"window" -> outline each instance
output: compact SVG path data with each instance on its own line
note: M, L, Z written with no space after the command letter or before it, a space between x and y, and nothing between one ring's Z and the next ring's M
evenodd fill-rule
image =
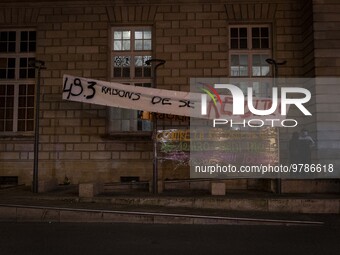
M152 51L152 32L150 27L126 27L124 28L112 28L111 62L111 80L117 82L129 85L136 86L151 87L152 83L151 72L151 67L145 63L147 60L151 59ZM143 119L144 114L140 111L130 110L118 108L110 108L109 113L109 132L130 131L152 131L152 121Z
M245 80L241 82L236 82L246 95L247 91L247 87L252 86L253 88L254 96L261 97L271 97L270 91L272 81L269 79L265 79L265 77L270 77L270 67L266 60L271 57L271 50L270 27L267 25L242 25L238 26L230 26L229 30L230 46L229 55L230 53L230 76L237 78L253 78Z
M36 43L36 32L32 30L0 30L0 132L17 132L34 131L34 113L35 69L28 64L35 59Z
M269 26L264 25L260 26L256 25L254 26L231 26L229 36L230 34L230 76L235 77L259 77L270 76L270 69L268 64L265 60L271 56L271 49L270 30Z

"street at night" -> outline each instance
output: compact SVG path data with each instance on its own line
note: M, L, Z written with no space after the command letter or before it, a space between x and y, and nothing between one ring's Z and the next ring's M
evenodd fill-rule
M241 225L227 226L205 225L160 225L126 224L68 223L0 223L0 242L2 255L29 254L47 254L51 255L58 254L180 254L288 254L338 254L340 247L340 226L324 226L320 227L310 226L259 226Z

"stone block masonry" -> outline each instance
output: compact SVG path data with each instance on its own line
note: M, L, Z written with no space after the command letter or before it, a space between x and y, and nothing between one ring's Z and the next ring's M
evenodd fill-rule
M212 182L211 185L211 195L219 195L224 196L226 193L226 184L221 182Z
M51 142L65 149L61 150L52 146L43 148L57 163L53 166L56 177L60 180L66 175L74 183L91 181L95 179L104 182L119 181L119 174L114 173L118 168L112 161L132 160L126 175L133 174L147 176L145 168L139 173L135 173L133 161L140 162L140 153L133 155L126 155L124 147L111 149L107 146L116 142L100 138L106 135L106 108L59 101L59 107L49 106L54 110L43 109L43 115L51 121L47 131ZM40 57L51 61L46 61L46 66L52 66L54 77L60 77L58 83L50 82L50 76L44 77L44 83L46 87L51 86L51 90L61 94L61 77L65 73L105 80L108 76L108 61L109 45L108 19L106 8L80 6L76 8L60 8L46 7L42 12L41 19L48 22L53 21L53 26L46 29L43 23L41 30L38 23L38 31L44 39L53 39L53 45L40 47L37 51L45 53ZM128 169L122 167L118 172L123 172ZM143 160L149 160L149 157Z
M97 195L101 193L103 190L103 184L101 183L80 183L79 186L79 197L84 198L92 198Z
M188 91L190 77L230 77L229 34L228 25L266 24L270 26L272 47L271 52L274 59L287 61L287 65L280 67L280 76L288 77L311 76L315 75L328 76L339 75L340 62L336 59L339 54L338 4L331 0L275 1L216 1L212 2L192 1L188 4L181 1L145 1L120 3L104 1L90 3L78 1L41 2L34 0L23 2L13 2L0 3L0 25L2 30L28 27L36 29L37 35L36 58L45 61L47 69L42 71L42 83L40 141L40 178L45 181L55 177L60 184L66 175L74 184L92 182L110 182L119 181L121 176L137 176L144 182L152 179L152 139L134 137L130 134L108 134L109 126L108 111L106 107L62 101L62 76L66 73L72 75L110 81L112 75L111 34L111 27L142 26L152 26L153 36L152 56L168 61L158 70L157 87L165 89ZM334 82L329 84L319 83L314 89L315 95L313 109L313 118L302 122L318 139L320 147L315 158L316 161L338 162L339 119L337 95L339 91ZM0 175L16 175L29 186L32 180L33 140L33 133L7 134L0 133ZM171 164L164 167L164 178L186 178L188 173L184 170L174 170ZM282 130L280 136L283 140L281 144L282 154L286 153L285 145L291 134L286 130ZM188 124L187 122L169 121L166 126ZM332 137L327 136L328 132L332 132Z

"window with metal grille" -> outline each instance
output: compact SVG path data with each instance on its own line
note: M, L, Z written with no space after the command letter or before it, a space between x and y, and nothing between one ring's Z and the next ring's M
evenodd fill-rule
M151 87L152 83L151 71L151 67L144 62L152 58L152 31L150 27L114 27L111 31L111 80L117 82L129 85L136 86ZM109 113L109 132L134 131L152 131L152 122L143 118L143 112L134 110L130 110L118 108L110 108Z
M35 59L36 45L36 32L33 30L0 30L0 132L19 132L34 131L34 111L35 77L35 69L29 65L29 62Z

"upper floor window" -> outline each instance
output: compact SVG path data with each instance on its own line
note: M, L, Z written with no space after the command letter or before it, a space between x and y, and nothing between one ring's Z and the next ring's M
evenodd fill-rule
M152 58L152 31L150 27L113 27L111 31L111 80L117 82L129 85L147 87L151 87L152 82L151 71L151 67L144 62ZM130 131L152 131L152 122L149 120L144 120L143 115L141 111L130 110L118 108L110 108L109 115L109 132Z
M270 68L268 64L265 60L271 57L271 31L268 25L241 25L237 26L229 26L229 36L230 40L229 44L230 48L230 76L235 77L259 77L270 76Z
M36 31L26 29L24 30L0 30L0 132L34 131L34 101L35 79L35 69L28 64L35 59L36 45Z

